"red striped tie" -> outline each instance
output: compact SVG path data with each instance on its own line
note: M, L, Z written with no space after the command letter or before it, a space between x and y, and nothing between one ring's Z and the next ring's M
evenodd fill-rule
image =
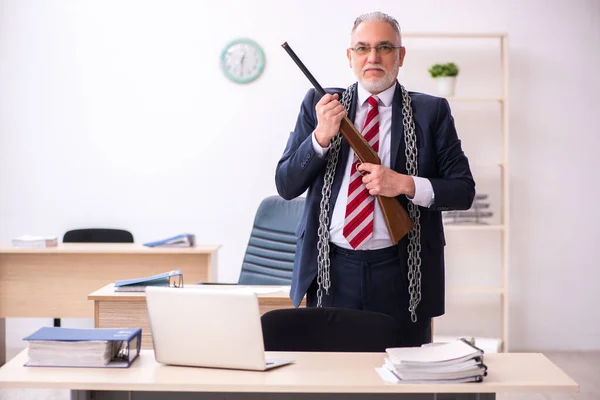
M374 205L375 197L370 195L362 181L362 175L356 170L360 162L354 153L353 162L350 173L350 182L348 188L348 195L343 234L347 239L352 248L356 249L363 243L364 243L372 236L373 232ZM374 150L378 153L379 143L379 122L378 101L376 97L370 96L367 101L370 107L362 132L362 134Z

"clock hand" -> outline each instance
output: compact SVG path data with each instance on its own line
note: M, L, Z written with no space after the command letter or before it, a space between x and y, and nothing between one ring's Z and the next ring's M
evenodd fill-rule
M245 54L243 54L240 60L240 74L243 75L243 69L245 58Z

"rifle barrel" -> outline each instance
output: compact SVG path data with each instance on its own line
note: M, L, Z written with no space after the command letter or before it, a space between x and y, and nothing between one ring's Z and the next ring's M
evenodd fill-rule
M325 91L310 72L305 66L288 44L289 43L285 42L281 45L290 56L313 85L318 92L323 96L327 93Z

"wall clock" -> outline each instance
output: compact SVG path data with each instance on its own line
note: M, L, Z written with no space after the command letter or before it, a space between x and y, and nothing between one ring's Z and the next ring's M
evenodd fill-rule
M252 40L243 38L237 39L227 44L222 51L220 61L221 69L226 77L236 83L249 83L255 80L262 74L265 63L265 57L262 48Z

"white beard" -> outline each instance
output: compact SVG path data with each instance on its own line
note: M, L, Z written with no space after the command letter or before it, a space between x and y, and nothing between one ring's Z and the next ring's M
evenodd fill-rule
M394 68L396 74L385 71L385 76L381 78L371 79L365 79L363 75L365 69L375 67L372 65L367 65L359 75L358 80L362 87L366 89L367 91L377 93L381 92L389 88L396 81L396 77L398 74L399 68Z
M374 92L378 93L383 91L387 89L392 85L394 81L394 77L390 75L380 79L369 80L362 78L359 79L361 86L370 92Z

